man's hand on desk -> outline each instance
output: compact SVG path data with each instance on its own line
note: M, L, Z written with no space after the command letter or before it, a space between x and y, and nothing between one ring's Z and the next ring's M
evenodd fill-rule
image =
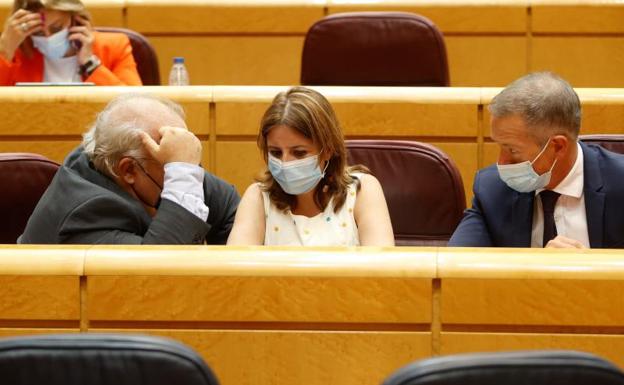
M553 239L549 241L545 247L548 248L574 248L583 249L586 247L582 243L576 240L562 236L563 235L558 235Z

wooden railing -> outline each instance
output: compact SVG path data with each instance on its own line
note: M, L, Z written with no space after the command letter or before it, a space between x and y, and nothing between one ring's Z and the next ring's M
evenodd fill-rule
M565 348L594 352L624 367L624 297L624 252L603 250L571 251L518 249L388 248L291 248L184 246L22 246L0 245L0 336L11 336L37 333L84 332L96 331L159 334L180 340L196 349L214 369L223 384L311 384L375 385L396 368L420 358L459 352Z

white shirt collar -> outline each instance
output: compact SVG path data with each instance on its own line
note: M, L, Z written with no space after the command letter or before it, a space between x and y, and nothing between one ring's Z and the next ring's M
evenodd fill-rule
M579 143L577 143L577 156L575 162L567 175L553 190L554 191L563 195L579 198L583 195L584 181L583 172L584 168L583 157L583 152ZM536 195L542 191L545 189L536 190Z

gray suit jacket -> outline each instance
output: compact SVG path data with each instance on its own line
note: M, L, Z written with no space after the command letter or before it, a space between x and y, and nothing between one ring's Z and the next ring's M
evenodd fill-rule
M34 210L18 243L33 244L201 244L205 241L210 244L225 244L233 224L236 211L240 198L233 186L206 172L204 180L204 192L205 202L209 209L209 219L205 222L174 202L163 199L154 218L149 216L140 202L121 189L115 182L95 169L82 149L78 148L68 156Z

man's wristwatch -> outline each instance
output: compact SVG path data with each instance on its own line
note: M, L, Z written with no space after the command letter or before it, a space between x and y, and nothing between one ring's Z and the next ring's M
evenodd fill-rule
M83 64L80 67L80 72L83 76L87 77L91 75L101 64L101 62L99 58L95 55L91 55L87 61Z

